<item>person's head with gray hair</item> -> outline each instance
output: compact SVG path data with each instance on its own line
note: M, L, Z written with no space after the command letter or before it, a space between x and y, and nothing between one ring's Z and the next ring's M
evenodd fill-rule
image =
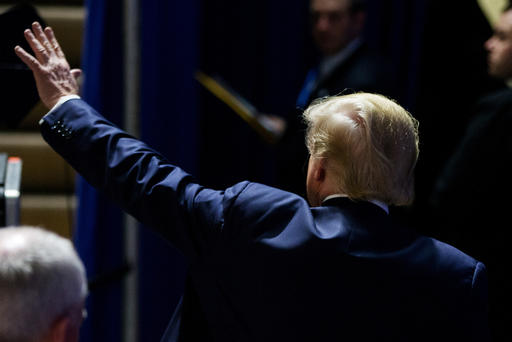
M16 342L55 341L70 342L78 340L79 329L83 318L83 312L84 302L87 295L87 285L84 267L70 240L59 236L52 232L33 227L9 227L0 229L0 342Z

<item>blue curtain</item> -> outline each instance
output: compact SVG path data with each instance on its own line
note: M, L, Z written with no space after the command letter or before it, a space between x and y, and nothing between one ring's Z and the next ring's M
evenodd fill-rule
M163 154L173 163L178 165L193 175L197 175L198 149L197 85L194 79L194 73L197 67L198 41L198 19L199 5L198 0L178 1L158 0L140 1L141 67L141 100L140 117L141 139ZM186 266L182 256L167 243L156 236L147 229L140 229L140 240L139 273L140 277L139 290L140 341L159 341L183 291Z
M90 317L85 320L81 332L81 341L121 341L121 315L122 305L121 288L122 274L125 267L123 261L122 244L123 236L121 211L102 195L98 193L80 177L77 184L77 193L79 201L75 234L75 240L78 251L84 261L90 283L90 294L87 301L87 309ZM86 0L87 15L83 60L84 81L82 95L85 100L109 119L117 124L122 125L123 102L122 97L122 65L121 0Z
M81 330L81 341L108 342L122 341L122 281L131 267L139 267L139 341L158 341L163 333L183 290L184 277L186 266L181 256L166 243L154 236L148 229L141 228L139 239L139 265L126 265L123 258L123 217L122 212L80 178L77 187L79 202L75 238L78 250L86 266L91 288L87 304L89 316ZM141 65L140 70L140 121L141 139L164 154L172 161L192 173L196 172L197 150L196 84L193 77L196 69L198 5L194 1L178 2L153 0L140 2ZM87 0L86 5L88 15L86 25L85 42L82 68L85 74L85 81L82 93L83 98L110 120L123 127L123 15L122 1Z

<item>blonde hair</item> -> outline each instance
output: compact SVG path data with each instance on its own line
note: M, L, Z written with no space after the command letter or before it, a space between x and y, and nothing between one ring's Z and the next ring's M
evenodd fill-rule
M407 205L412 203L414 196L414 170L419 152L418 123L406 110L395 102L381 95L366 93L357 93L348 95L329 97L316 101L304 112L303 116L307 124L306 144L312 158L326 158L330 169L335 175L340 191L355 200L377 199L391 205Z

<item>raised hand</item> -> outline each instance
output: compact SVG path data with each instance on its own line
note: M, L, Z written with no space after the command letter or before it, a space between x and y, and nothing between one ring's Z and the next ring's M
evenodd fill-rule
M43 30L41 26L37 21L32 24L32 30L27 29L24 33L26 39L34 53L34 57L19 46L15 46L15 53L33 72L40 99L47 108L52 108L62 96L78 94L79 90L78 84L75 77L81 72L77 69L71 70L62 50L51 28L47 27Z

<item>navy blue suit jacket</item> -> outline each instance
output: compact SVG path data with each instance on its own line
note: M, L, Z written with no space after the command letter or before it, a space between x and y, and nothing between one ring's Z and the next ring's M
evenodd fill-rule
M190 261L190 272L181 315L181 325L175 325L168 333L168 340L192 341L483 341L487 339L486 294L486 275L484 265L447 244L414 233L395 224L381 208L366 202L355 202L344 198L327 201L322 207L311 208L300 196L259 184L244 181L223 191L208 189L196 183L192 177L141 142L115 127L81 100L71 100L44 118L42 132L45 140L94 186L104 191L128 212L147 225L152 227L181 251Z

